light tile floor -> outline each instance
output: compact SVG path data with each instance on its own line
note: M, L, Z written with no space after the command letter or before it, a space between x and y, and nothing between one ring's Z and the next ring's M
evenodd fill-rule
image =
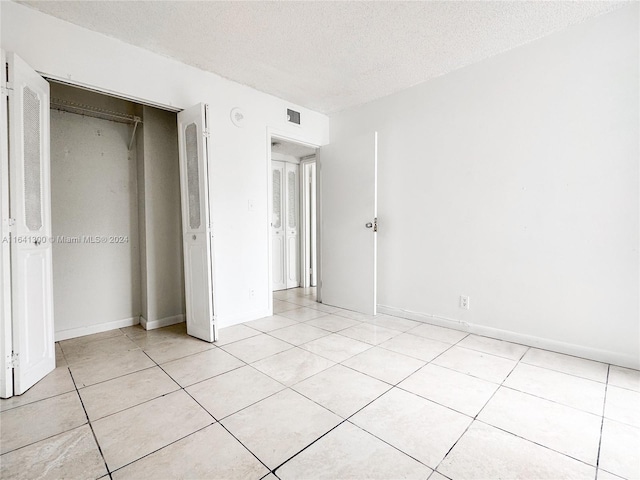
M147 332L137 326L56 343L57 369L23 395L0 401L0 478L226 479L421 479L425 480L518 478L527 479L640 479L640 372L385 315L372 317L315 303L315 289L294 289L274 293L274 316L220 330L220 340L214 346L187 336L183 324Z

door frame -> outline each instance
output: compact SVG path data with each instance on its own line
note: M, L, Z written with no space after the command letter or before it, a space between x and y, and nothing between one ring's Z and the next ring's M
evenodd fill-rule
M119 92L98 86L99 85L84 83L73 79L52 74L43 70L35 69L36 72L46 81L50 83L54 82L63 85L67 85L79 89L123 100L143 106L147 106L176 114L186 109L155 101L149 98L145 98ZM6 291L0 291L0 298L3 298L3 308L0 312L0 331L7 334L2 336L3 341L7 338L11 337L10 333L12 328L11 319L11 302L2 297L11 295L11 285L9 281L5 284L0 281L0 287ZM10 231L9 227L3 223L0 227L0 234L7 236ZM4 65L7 54L6 50L0 48L2 65ZM0 173L2 173L2 179L9 177L5 174L2 165L0 165ZM4 255L4 245L0 245L0 254ZM4 148L3 141L0 141L0 148ZM7 150L7 156L6 161L8 166L9 159ZM3 163L5 160L0 154L0 159ZM2 187L0 189L0 194L4 195ZM8 312L6 315L1 315L3 311ZM55 331L55 318L54 320L54 333ZM5 350L11 350L8 346ZM4 348L0 348L1 354ZM152 328L158 328L162 325ZM0 205L4 205L1 201ZM10 262L6 263L10 266ZM213 273L215 276L215 268ZM5 113L3 109L1 112Z
M306 181L307 166L316 165L317 170L316 155L309 156L301 158L300 165L300 200L301 220L300 225L304 233L301 235L300 248L301 287L306 288L311 286L311 280L309 272L311 266L310 261L311 251L311 228L310 230L311 219L306 205L307 199L311 195L310 182ZM316 199L316 232L318 223L317 208L317 196ZM316 276L317 274L317 258L316 260ZM309 237L307 240L307 231L309 231ZM318 245L316 240L316 253Z
M316 149L316 156L321 145L311 143L295 136L291 132L287 132L271 127L267 127L266 136L266 143L267 157L266 168L267 190L267 204L266 227L268 242L268 269L267 276L268 306L268 314L273 316L273 291L272 280L273 268L272 239L271 235L272 211L273 207L272 202L273 195L272 180L272 141L277 140L293 143ZM317 221L316 231L319 239L320 225ZM319 263L320 253L320 249L318 248L317 258ZM320 281L320 276L318 275L318 284ZM317 186L315 190L319 193ZM299 262L301 266L303 262ZM316 218L319 218L318 213ZM317 198L317 205L319 204Z

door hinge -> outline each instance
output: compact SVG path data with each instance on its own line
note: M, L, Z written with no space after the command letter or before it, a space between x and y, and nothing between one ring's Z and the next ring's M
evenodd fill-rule
M203 136L206 138L210 138L210 133L209 129L204 129L203 132Z
M376 232L378 231L378 227L377 218L376 216L374 219L374 222L373 231Z
M12 352L11 356L8 356L9 361L8 362L9 365L8 368L17 368L19 365L19 353L13 352Z
M12 83L8 81L3 85L1 87L1 91L3 95L8 95L10 91L13 91L13 83Z

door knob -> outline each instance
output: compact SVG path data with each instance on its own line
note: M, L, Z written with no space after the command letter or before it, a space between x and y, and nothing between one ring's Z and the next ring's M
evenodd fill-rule
M365 224L366 229L367 228L371 228L373 227L373 223L369 222Z

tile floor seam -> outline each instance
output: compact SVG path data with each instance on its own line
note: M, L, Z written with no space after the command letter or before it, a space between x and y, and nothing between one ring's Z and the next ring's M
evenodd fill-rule
M559 370L546 366L530 363L523 359L519 360L519 363L560 373L574 377L588 380L602 384L607 383L602 381L571 373L564 371ZM591 362L598 363L609 366L613 364L606 363L588 359L581 357L576 357L572 355L565 354L558 352L548 350L544 350L544 351L568 356L582 360L586 360ZM529 347L528 351L532 349L538 347ZM541 351L542 349L537 348Z
M494 428L525 441L536 445L544 448L555 453L571 459L593 468L597 469L596 465L589 463L565 453L542 444L507 430L501 427L493 425L480 419L476 418L474 421L481 423L492 428Z
M398 447L390 443L386 440L382 438L360 426L351 421L351 417L356 414L355 413L344 421L347 422L382 442L403 454L404 455L425 466L434 472L435 470L423 461L418 459L410 454L402 450ZM392 390L390 390L381 395L382 396Z
M454 343L457 344L473 333L466 330L458 329L457 328L445 327L434 323L430 323L425 321L419 320L412 320L421 323L413 327L404 333L408 333L412 330L417 329L423 325L427 325L447 330L451 330L462 333L466 335ZM442 341L437 339L429 337L424 337L422 338L428 338L433 340ZM396 317L399 318L405 318L403 317ZM415 335L418 336L420 335Z
M180 385L176 379L175 379L168 373L163 369L163 370L180 388L184 389L189 388L204 382L212 379L239 369L249 365L245 363L245 364L217 374L211 376L193 383L184 386Z
M22 445L19 447L7 451L0 454L0 457L10 453L15 452L20 449L34 445L42 441L50 439L58 435L69 432L76 429L88 424L88 422L67 429L48 436L32 442ZM67 394L72 392L66 392Z
M569 408L573 410L591 415L602 418L602 416L593 412L586 410L551 399L535 394L506 385L501 384L500 387L513 391L521 393L525 395L531 396L554 404ZM604 401L603 404L604 407Z
M283 385L284 388L268 395L250 404L222 417L217 421L220 423L232 416L244 410L261 402L262 401L272 397L277 394L280 393L289 388ZM263 373L257 370L259 373ZM297 390L296 393L300 393ZM271 379L274 380L276 379ZM327 407L322 407L325 408Z
M504 384L504 383L515 369L520 362L521 361L516 361L510 371L490 396L488 399L472 419L472 420L466 428L465 430L452 445L433 471L437 471L437 469L447 457L454 447L459 443L462 438L466 433L474 422L479 420L477 418L484 409ZM463 339L459 340L462 341Z
M77 394L82 407L94 440L106 469L110 479L111 478L110 471L100 444L94 430L93 425L89 416L78 388L74 377L72 373L69 368L69 373L71 377L76 390L76 394Z
M131 372L116 376L112 378L88 385L81 387L75 387L79 390L78 391L82 390L98 385L123 377L141 372L147 370L155 368L158 364L148 367L132 372ZM74 383L75 385L75 381L74 379Z
M608 387L608 383L611 366L610 363L607 368L607 381L605 384L605 389L603 403L600 429L596 462L596 480L597 480L600 461L601 448L602 444L602 437L604 426L605 415L606 409L606 404Z
M0 411L0 413L7 412L24 406L31 405L46 400L58 397L67 394L76 390L75 386L74 384L74 389L73 389L63 392L58 393L26 403L17 405ZM10 397L8 398L12 398L14 397Z
M409 375L398 382L394 384L378 378L364 372L359 371L354 368L344 364L344 362L348 361L349 359L344 360L343 362L338 362L345 367L368 376L372 378L383 382L394 387L398 386L398 384L402 382L412 375L416 373L420 370L424 368L435 360L455 346L458 342L464 339L460 339L456 344L452 344L449 348L442 352L431 360L427 362ZM363 352L362 352L349 358L354 358L354 357L371 350L371 348ZM372 348L378 347L380 345L372 345ZM394 353L399 353L386 349L384 350L390 351ZM413 356L408 358L414 358ZM349 336L345 338L350 338ZM367 343L366 341L362 343ZM462 373L457 371L456 371L458 373ZM372 344L367 344L370 345ZM404 354L399 354L402 355ZM404 355L407 356L409 355ZM422 361L424 360L419 360ZM445 368L447 367L442 367ZM403 390L405 389L400 389ZM446 407L449 408L451 407Z
M288 462L317 442L324 437L334 430L347 421L347 419L342 419L339 423L323 434L305 446L294 454L278 465L272 470L272 473L277 476L276 471ZM324 406L323 408L327 409Z
M612 384L608 384L606 385L610 386L623 390L630 392L636 393L640 393L640 391ZM609 364L609 367L614 366L616 366L612 364ZM601 383L603 382L599 382L597 383Z
M501 355L495 354L497 353L488 352L467 346L464 346L460 345L460 348L464 348L468 350L474 351L480 353L486 354L498 357L504 359L518 362L519 363L521 359L526 353L530 347L526 347L525 353L522 354L518 359ZM524 346L524 345L514 343L515 345L517 345ZM513 342L507 342L509 343L513 343ZM472 335L471 333L468 335ZM489 338L491 337L487 337L485 338ZM496 340L498 339L493 339Z
M258 373L265 376L281 385L283 388L260 399L234 412L224 416L217 420L218 423L220 423L225 419L262 401L275 395L287 389L292 389L276 379L254 367L252 364L247 364L245 361L245 365L234 370L241 368L247 367L251 368ZM210 414L215 420L215 416L210 412L196 400L196 402ZM189 392L186 392L186 388L192 387L194 385L190 385L187 387L181 388L190 396L192 397ZM219 376L230 372L224 372L223 374L217 375Z
M425 362L430 363L438 357L447 351L456 344L450 346L446 350L442 352L432 359L428 361L422 359L414 356L407 353L401 353L384 346L385 342L392 340L397 337L392 337L392 338L378 345L374 346L379 347L391 352L397 353L415 359ZM425 338L414 335L414 337L421 338ZM404 332L403 334L408 334L408 332ZM426 340L432 340L431 338ZM445 343L441 342L439 343Z
M246 337L227 343L220 345L215 345L219 348L224 350L223 347L245 340L249 338L252 338L261 334L264 333L243 323L238 323L240 324L236 324L229 326L231 327L225 327L223 328L228 328L233 327L238 325L242 325L255 331L257 335L251 335L253 336Z
M345 418L309 397L291 387L286 387L290 390L306 398L320 407L341 418L341 421L334 427L321 436L319 437L292 456L273 469L274 472L303 451L305 450L336 428L346 422L352 417L378 399L392 390L395 386L388 383L389 382L383 382L390 386L390 387L379 395ZM396 450L410 457L429 468L429 466L411 456L397 447L391 444L362 428L350 421L349 423L387 444Z
M201 431L214 425L219 422L214 422L204 426L191 433L177 439L142 456L131 461L113 470L108 470L110 476L111 478L111 474L123 469L145 458L158 452L163 449L183 440Z
M420 398L435 404L439 405L448 409L452 411L463 415L471 419L471 421L463 433L454 444L458 442L462 436L473 422L475 418L461 412L459 412L445 405L442 405L432 400L424 398L419 395L399 387L399 384L426 366L428 363L425 365L420 367L409 375L401 380L395 384L389 384L388 382L384 382L391 386L391 387L352 414L345 418L345 421L350 421L349 423L350 423L383 442L389 445L395 449L417 461L431 470L436 471L433 468L404 451L365 429L353 423L349 420L362 410L367 407L374 402L384 395L387 394L395 388L416 396ZM443 458L444 459L449 452L453 447L447 452ZM359 373L365 373L354 370ZM382 381L382 380L371 377L372 378ZM450 347L451 349L455 344Z
M297 347L293 344L291 347L281 351L253 361L254 362L248 362L242 359L230 352L224 349L227 345L223 345L225 346L218 347L230 355L239 360L243 362L247 365L250 365L259 361L270 357L279 353L282 353L290 350ZM290 343L286 342L275 337L270 337L275 339L291 345ZM243 339L239 340L240 341L246 340L249 338L254 338L255 336L250 337ZM264 332L260 332L261 334L268 335L268 334ZM235 343L237 342L232 342Z
M422 399L434 404L438 405L454 412L468 417L472 420L476 419L467 413L463 412L452 407L438 402L432 399L426 397L417 393L406 389L398 385L393 386L404 392L420 397Z
M332 333L318 327L315 327L328 333L326 334L298 345L294 345L286 340L271 335L271 333L280 330L287 328L293 327L302 324L306 324L306 322L298 322L298 325L291 325L266 332L263 333L271 337L289 344L294 346L294 347L298 348L302 345L309 343L320 338L323 338L330 335ZM315 326L309 325L311 328ZM282 353L281 351L277 353ZM317 317L320 318L322 317ZM312 353L314 352L309 352Z
M488 399L480 409L474 417L474 421L478 419L478 417L480 414L486 407L491 401L499 390L503 387L506 381L517 367L521 361L517 361L512 368L509 373L508 373L500 384L498 384L498 387ZM494 383L495 385L495 382L491 382Z
M272 471L263 461L236 436L220 421L217 423L226 431L246 450L259 462L266 468L268 472L270 472L265 475L265 477L269 475Z

